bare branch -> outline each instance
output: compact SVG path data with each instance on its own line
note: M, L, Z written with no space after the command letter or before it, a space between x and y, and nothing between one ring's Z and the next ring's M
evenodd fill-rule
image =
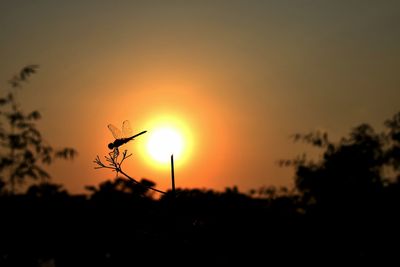
M101 169L103 168L110 169L118 174L119 172L132 182L150 190L163 194L166 194L166 192L162 191L150 186L145 185L141 183L127 174L122 170L122 165L125 160L126 159L132 155L133 154L128 154L128 151L126 150L122 153L122 157L119 159L120 154L119 151L114 151L119 149L116 148L107 155L109 156L104 156L105 160L108 163L103 163L98 155L96 157L94 161L93 162L98 165L93 168L96 169Z

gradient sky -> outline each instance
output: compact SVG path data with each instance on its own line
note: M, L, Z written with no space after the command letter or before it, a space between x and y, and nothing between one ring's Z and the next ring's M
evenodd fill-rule
M26 110L37 109L44 115L39 125L48 141L55 146L73 146L80 152L79 157L72 162L59 162L50 168L54 182L63 183L71 192L82 192L85 185L92 185L115 176L106 170L94 170L92 162L96 155L107 155L106 144L113 139L107 128L108 122L120 126L123 120L129 119L135 131L150 130L155 121L172 121L182 126L191 135L193 148L184 163L177 162L176 181L178 187L213 188L219 190L236 184L242 191L269 185L291 185L293 170L277 166L276 160L293 157L305 150L305 146L292 143L288 136L294 133L322 129L328 131L334 139L348 133L350 128L362 122L367 122L377 128L388 118L400 109L400 1L350 1L282 0L268 1L10 1L0 0L0 69L1 89L6 88L8 79L25 65L35 63L42 67L23 90L20 99ZM145 177L156 182L161 190L169 187L169 169L152 166L141 150L140 142L145 143L147 136L127 146L135 155L127 162L126 171L136 178Z

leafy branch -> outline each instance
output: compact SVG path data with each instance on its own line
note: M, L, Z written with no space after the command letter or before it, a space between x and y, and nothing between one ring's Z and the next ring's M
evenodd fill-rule
M23 109L18 101L16 92L23 87L23 83L27 83L31 75L36 73L39 67L38 65L27 65L16 75L9 81L11 88L5 91L5 95L0 96L0 146L2 150L0 153L0 181L2 185L0 191L5 190L7 185L11 194L15 193L18 185L22 185L28 178L43 182L51 177L42 166L49 165L57 158L66 159L72 159L77 155L77 151L72 148L55 149L45 141L40 131L37 127L36 122L41 119L41 114L36 110L26 113Z

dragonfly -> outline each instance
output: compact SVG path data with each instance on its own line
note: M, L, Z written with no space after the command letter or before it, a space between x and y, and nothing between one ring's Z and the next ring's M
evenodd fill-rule
M122 125L122 131L118 128L112 124L109 124L108 127L115 139L115 141L111 143L108 144L108 148L112 150L112 149L117 150L122 145L147 132L148 131L143 131L137 134L133 135L132 136L132 131L129 120L125 120Z

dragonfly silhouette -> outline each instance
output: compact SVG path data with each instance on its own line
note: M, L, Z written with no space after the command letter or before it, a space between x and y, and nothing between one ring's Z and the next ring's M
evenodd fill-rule
M122 127L122 131L118 128L112 124L109 124L108 127L113 135L115 139L115 141L111 143L108 144L108 148L111 149L117 149L122 145L132 140L138 136L143 134L147 132L148 131L143 131L137 134L133 135L130 134L132 134L132 130L130 124L128 120L124 120Z

